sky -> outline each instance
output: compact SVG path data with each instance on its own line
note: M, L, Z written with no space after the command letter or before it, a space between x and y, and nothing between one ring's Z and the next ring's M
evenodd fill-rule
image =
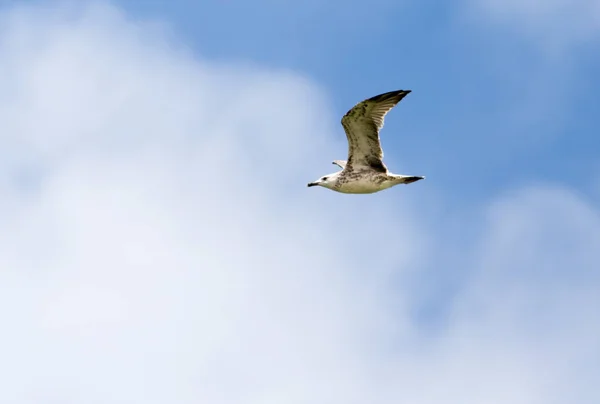
M597 112L599 79L600 2L596 0L511 1L467 0L444 2L403 0L277 2L272 0L152 1L0 1L0 341L0 403L173 404L367 403L454 404L595 404L600 402L600 163ZM331 160L346 158L347 144L339 118L364 98L395 89L413 90L387 117L381 134L387 167L395 173L426 176L427 180L369 195L344 195L305 184L335 170Z

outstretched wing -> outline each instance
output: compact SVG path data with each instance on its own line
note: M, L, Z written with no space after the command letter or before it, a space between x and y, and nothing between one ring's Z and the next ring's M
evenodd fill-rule
M340 160L335 160L331 163L338 166L343 169L344 169L346 165L346 161Z
M380 142L379 133L384 124L384 116L405 97L412 90L397 90L378 95L363 101L357 104L344 115L341 122L346 134L348 141L348 165L353 167L360 166L366 166L381 172L387 172L387 169L383 163L383 153Z

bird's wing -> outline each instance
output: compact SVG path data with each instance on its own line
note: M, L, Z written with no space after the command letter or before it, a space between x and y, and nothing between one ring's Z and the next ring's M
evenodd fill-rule
M343 169L344 169L346 165L346 161L342 160L335 160L331 163L338 166Z
M387 172L387 169L383 163L383 153L380 142L379 133L384 124L384 116L405 97L412 90L397 90L378 95L363 101L357 104L344 115L341 122L346 134L348 141L348 165L353 167L360 166L366 166L382 172Z

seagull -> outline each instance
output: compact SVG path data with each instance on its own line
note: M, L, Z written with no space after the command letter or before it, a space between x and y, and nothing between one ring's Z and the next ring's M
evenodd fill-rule
M424 179L424 176L399 175L390 173L383 162L383 153L378 132L383 128L385 115L405 97L412 90L397 90L378 95L365 100L357 104L344 115L341 122L346 134L348 142L348 160L334 160L332 163L340 167L342 171L324 176L314 182L308 183L308 187L321 186L337 192L353 194L368 194L378 192L399 184L409 184Z

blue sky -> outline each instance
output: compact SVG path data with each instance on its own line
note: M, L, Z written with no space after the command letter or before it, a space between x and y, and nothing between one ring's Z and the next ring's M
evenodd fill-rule
M436 201L439 216L434 220L444 220L448 209L465 215L477 204L487 201L513 187L532 184L565 184L594 199L600 175L595 99L600 80L595 73L600 61L595 54L593 44L599 34L592 33L589 38L567 40L577 21L547 27L545 20L552 10L535 12L524 21L516 10L513 16L498 17L477 7L477 2L403 2L377 0L367 7L356 2L309 2L287 3L264 1L256 3L231 0L198 2L185 1L119 2L134 17L155 19L167 23L175 35L201 57L214 60L253 64L294 71L318 83L331 101L335 114L341 116L355 103L372 95L398 88L413 89L412 93L387 121L383 140L389 165L403 172L425 173L438 190L444 190L444 202ZM339 125L335 135L340 142L338 155L345 155L345 141L342 129ZM556 29L563 33L565 45L555 40ZM532 33L522 29L523 24L533 25ZM389 193L381 198L396 198Z
M403 106L402 116L387 123L390 134L384 139L391 149L408 149L403 161L413 158L441 183L460 187L460 193L476 198L511 183L543 180L569 182L584 190L594 183L598 170L595 152L600 142L594 134L594 90L598 79L594 73L599 64L594 51L595 32L581 39L568 39L579 23L576 19L547 28L546 21L554 16L551 9L522 16L516 11L488 12L475 1L445 3L378 0L366 8L356 3L320 2L283 3L272 1L250 3L242 1L125 1L116 2L134 19L152 19L168 25L178 44L189 47L197 56L217 61L259 65L290 70L306 76L325 88L337 113L342 114L358 100L392 88L411 88L414 92ZM470 178L460 184L452 183L453 175ZM533 26L531 34L522 27L526 24ZM418 136L403 137L418 129ZM556 35L567 39L558 42Z
M600 271L600 165L597 114L599 6L598 0L539 2L468 0L452 2L375 0L371 2L181 1L123 1L111 2L1 2L0 15L0 169L0 318L9 332L0 336L0 377L10 388L0 388L1 402L175 403L440 403L598 403ZM370 96L400 88L413 90L387 117L382 136L387 166L394 172L427 176L427 180L367 196L337 194L324 189L306 189L306 183L334 169L330 161L346 157L347 144L339 119L354 104Z
M553 41L557 29L566 37L577 25L577 21L547 28L543 25L530 35L519 27L524 24L537 24L514 17L514 22L500 20L477 9L476 2L402 2L379 0L367 6L349 2L311 2L287 3L265 1L252 3L231 0L223 1L189 2L184 1L120 2L132 15L167 21L178 36L198 54L211 59L251 63L292 70L309 77L325 88L339 116L358 100L392 88L409 88L414 91L402 106L403 111L387 123L386 148L399 153L387 153L391 163L397 158L437 179L440 186L452 186L453 194L479 198L511 184L544 181L566 182L586 191L594 182L598 171L596 155L600 140L595 135L594 104L598 59L594 55L594 34L584 40L573 39L555 50L548 51L545 41ZM544 20L543 10L530 16L529 20Z

